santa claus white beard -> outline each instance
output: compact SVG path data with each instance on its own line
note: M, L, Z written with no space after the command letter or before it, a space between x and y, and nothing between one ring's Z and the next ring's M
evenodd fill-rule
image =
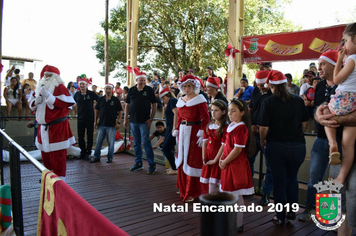
M53 92L56 86L60 85L59 84L54 76L52 76L48 78L43 77L42 79L41 79L36 87L35 91L36 95L40 94L41 87L44 86L49 92L53 94Z

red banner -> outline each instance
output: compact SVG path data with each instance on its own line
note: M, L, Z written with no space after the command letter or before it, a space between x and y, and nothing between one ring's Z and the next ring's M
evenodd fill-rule
M56 175L46 169L42 174L41 185L41 193L38 220L37 236L61 236L74 235L78 236L85 235L105 235L125 236L129 235L107 219L95 209L71 188L63 181L59 179Z
M342 35L346 25L339 25L330 27L304 31L255 36L250 36L242 37L242 50L243 48L242 58L244 63L268 62L279 61L287 61L298 60L315 59L319 58L320 54L331 49L338 50L340 46Z

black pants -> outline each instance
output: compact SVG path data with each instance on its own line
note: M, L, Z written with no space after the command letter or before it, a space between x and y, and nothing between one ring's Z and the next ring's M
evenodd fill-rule
M175 137L173 137L171 133L173 128L172 126L167 126L167 133L164 140L162 150L164 154L168 160L173 170L177 170L176 167L175 163L174 150L176 143Z
M85 157L86 154L90 155L92 150L93 142L94 121L95 120L78 120L77 122L78 136L78 140L79 146L81 150L81 157ZM85 143L85 129L87 133L87 146Z

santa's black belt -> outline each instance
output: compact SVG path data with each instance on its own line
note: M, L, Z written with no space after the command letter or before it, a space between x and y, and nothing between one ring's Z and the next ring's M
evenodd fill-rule
M42 124L44 127L45 125L45 131L47 131L48 127L51 125L57 124L63 122L68 118L66 117L61 117L63 118L59 118L50 122L46 124Z
M201 123L201 121L197 122L189 122L185 120L184 119L181 123L181 125L200 125Z

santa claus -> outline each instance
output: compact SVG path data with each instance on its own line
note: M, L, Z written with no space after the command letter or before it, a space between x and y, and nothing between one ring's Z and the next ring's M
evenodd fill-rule
M67 89L64 85L64 81L60 77L60 73L57 67L46 65L41 72L41 79L38 84L34 93L29 100L31 110L36 111L36 119L39 124L36 145L41 152L43 162L44 166L65 180L66 168L66 160L67 150L65 150L75 143L75 139L71 132L69 123L67 117L69 111L75 102Z

